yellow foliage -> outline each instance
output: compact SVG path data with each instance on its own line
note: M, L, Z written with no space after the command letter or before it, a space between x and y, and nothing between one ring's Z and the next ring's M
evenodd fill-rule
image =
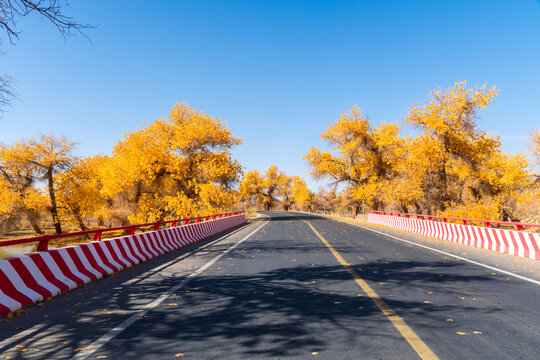
M245 198L250 202L261 205L268 210L274 208L279 201L286 211L295 201L295 195L299 196L299 201L308 201L307 195L303 193L307 190L307 186L302 178L298 177L289 177L285 172L281 171L273 164L263 176L256 170L249 171L245 176L239 187L239 195Z
M292 181L291 188L292 200L300 209L304 210L306 206L308 206L312 200L313 194L309 189L304 179L298 176L293 176Z
M201 215L229 209L233 201L232 185L238 181L242 173L241 165L230 155L230 147L241 144L242 140L233 136L222 120L196 111L185 104L177 104L166 119L160 119L136 131L128 133L115 146L111 157L104 159L102 166L102 195L112 199L123 198L128 205L130 222L154 221L160 219Z
M532 176L526 158L519 154L511 155L502 153L500 139L478 129L476 121L478 111L485 109L497 94L496 88L479 87L467 88L465 82L459 82L446 91L434 90L430 101L422 106L418 105L412 106L404 121L418 128L419 132L415 137L399 136L399 125L383 123L373 129L367 119L356 106L343 115L324 132L321 138L333 146L333 151L322 151L313 147L305 158L311 166L311 172L315 177L332 179L333 183L344 183L350 185L350 192L356 201L365 200L368 205L376 209L392 209L406 212L413 211L431 214L462 214L469 206L472 213L494 219L511 217L513 205L521 194L532 187Z

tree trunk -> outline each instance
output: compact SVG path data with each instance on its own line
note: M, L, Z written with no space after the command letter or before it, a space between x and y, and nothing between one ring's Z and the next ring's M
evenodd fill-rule
M36 234L40 235L44 234L43 230L42 230L37 222L35 214L34 214L30 211L26 211L28 212L25 212L27 218L31 225L33 229Z
M61 226L58 214L57 205L54 190L53 169L51 166L47 171L48 187L51 204L50 210L54 225L56 233L61 235L62 231Z
M75 218L76 219L81 230L84 231L88 230L88 228L84 223L79 211L74 209L72 209L72 212Z

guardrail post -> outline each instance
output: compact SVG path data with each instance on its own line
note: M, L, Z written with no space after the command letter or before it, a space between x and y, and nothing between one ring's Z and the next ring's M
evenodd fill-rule
M523 230L523 226L519 224L515 224L516 229L517 231L521 231Z
M158 222L158 223L154 225L154 231L158 231L160 228L161 222Z
M177 225L177 221L173 221L171 224L171 227L176 227Z
M48 244L50 239L51 238L47 237L44 239L40 240L37 247L37 251L48 251Z
M93 238L94 241L99 241L101 240L102 232L103 231L98 231L94 233Z
M134 226L130 227L129 230L128 235L134 235L135 233L136 227Z

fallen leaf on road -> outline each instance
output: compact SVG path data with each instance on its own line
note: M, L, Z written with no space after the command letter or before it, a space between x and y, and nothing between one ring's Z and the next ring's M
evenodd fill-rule
M455 320L449 318L447 319L446 320L446 321L451 322Z
M467 333L463 332L455 332L459 335L469 335Z
M24 329L24 327L18 327L14 329L18 331Z
M97 359L104 359L108 357L104 355L103 355L102 356L98 356Z
M182 357L185 355L182 353L179 353L175 354L175 357Z
M167 305L171 306L177 306L177 304L175 303L171 303Z
M424 303L433 303L430 301L424 301Z
M85 350L82 348L78 348L73 350L75 351L73 352L79 352Z
M482 334L482 332L480 331L473 331L474 334Z
M320 353L316 352L312 352L312 355L317 355Z

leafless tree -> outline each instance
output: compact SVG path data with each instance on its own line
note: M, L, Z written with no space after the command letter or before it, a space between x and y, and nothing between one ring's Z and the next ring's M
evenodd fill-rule
M3 29L7 35L10 43L13 44L18 39L21 32L17 30L17 23L21 18L31 14L44 18L53 24L58 30L64 39L76 33L86 36L84 30L93 27L89 24L84 25L76 22L70 17L63 13L63 9L69 5L67 0L0 0L0 30ZM8 75L0 75L0 115L6 111L16 97L12 85L12 78Z

